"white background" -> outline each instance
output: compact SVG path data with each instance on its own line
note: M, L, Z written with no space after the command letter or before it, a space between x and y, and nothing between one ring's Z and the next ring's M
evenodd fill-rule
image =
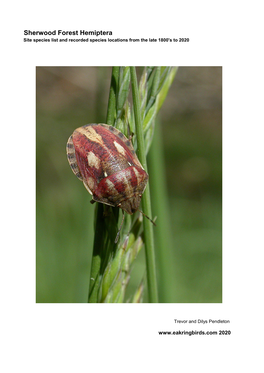
M185 1L180 3L164 1L160 3L136 1L126 3L121 1L89 3L76 1L72 3L48 1L40 3L25 1L18 4L5 5L1 30L2 114L1 118L2 152L1 191L2 198L1 249L1 335L2 343L1 372L27 371L31 372L114 371L118 372L151 371L207 372L234 371L263 371L261 340L263 336L263 152L263 22L259 2L242 3L236 2ZM103 66L124 65L223 66L223 304L123 304L119 305L51 304L35 304L35 66ZM112 30L112 38L189 37L191 43L151 43L145 44L117 43L68 43L23 43L24 29L37 30ZM173 319L210 319L230 319L231 336L158 336L158 330L179 330Z

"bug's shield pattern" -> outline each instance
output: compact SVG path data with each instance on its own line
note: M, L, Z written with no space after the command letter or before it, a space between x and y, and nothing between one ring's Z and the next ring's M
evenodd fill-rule
M139 161L137 157L131 141L126 138L125 135L115 128L105 124L88 124L75 130L67 142L67 155L69 163L73 172L79 179L83 181L85 187L93 197L93 200L101 203L120 208L129 214L136 212L139 208L141 197L144 191L148 181L148 176Z

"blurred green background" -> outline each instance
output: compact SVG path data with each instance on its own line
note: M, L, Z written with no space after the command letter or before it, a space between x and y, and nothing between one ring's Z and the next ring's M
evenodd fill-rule
M169 251L173 276L166 286L170 287L171 302L222 302L222 67L180 67L166 99L158 115L164 152L164 174L160 176L165 179L167 192L167 203L165 211L170 237L171 247L161 248ZM111 75L111 67L36 67L36 114L37 132L36 145L37 179L36 210L37 232L36 255L36 302L87 302L93 242L93 219L95 206L90 204L91 197L81 183L73 174L68 164L66 153L66 143L73 130L88 123L105 123ZM132 293L138 285L144 272L144 252L142 251L136 261L129 286ZM151 181L151 169L156 165L150 164L149 171ZM155 202L152 209L155 217Z

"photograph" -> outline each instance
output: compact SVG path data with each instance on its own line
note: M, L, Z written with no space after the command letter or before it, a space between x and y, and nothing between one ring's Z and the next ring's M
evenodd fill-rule
M36 66L36 303L222 303L222 66L179 67L143 66L134 67Z

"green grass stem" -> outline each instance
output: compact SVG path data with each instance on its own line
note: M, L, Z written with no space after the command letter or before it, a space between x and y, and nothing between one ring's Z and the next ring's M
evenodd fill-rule
M110 89L109 97L107 114L107 118L106 123L109 125L114 125L116 108L116 99L117 101L116 94L118 84L119 76L119 67L113 67L112 72L111 84Z
M173 266L174 261L172 249L174 246L171 232L170 209L166 184L165 164L163 152L162 130L160 125L157 120L155 127L155 130L153 139L148 156L148 163L151 176L151 187L152 207L154 215L158 217L157 226L155 229L155 243L158 250L156 250L159 298L160 302L167 303L176 302L175 295L175 286L171 286L168 284L176 284L175 275L175 270Z
M156 277L155 258L154 246L153 225L148 219L145 218L143 219L144 231L145 250L146 256L147 278L148 287L149 302L154 303L158 303L157 281ZM137 153L140 161L147 173L146 155L145 152L144 138L142 124L141 119L140 106L138 86L135 66L130 68L131 76L131 80L132 92L134 111L135 123L137 139L138 149ZM142 204L143 210L146 215L150 217L152 216L151 211L151 207L149 186L148 184L142 197Z

